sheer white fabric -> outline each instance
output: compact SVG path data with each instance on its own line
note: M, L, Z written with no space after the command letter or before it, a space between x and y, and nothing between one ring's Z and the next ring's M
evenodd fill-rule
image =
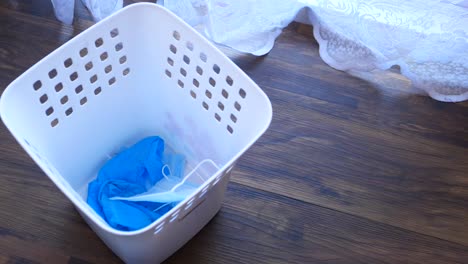
M398 65L403 75L411 81L413 91L423 91L436 100L456 102L468 99L468 0L297 0L167 0L161 3L193 26L198 25L206 36L215 42L229 46L240 51L260 55L266 54L272 49L275 40L284 28L300 14L306 14L305 18L313 25L314 35L320 46L320 55L325 62L334 68L345 71L376 83L381 87L387 86L388 78L382 77L391 66Z
M81 0L91 13L96 21L98 21L106 17L116 11L123 7L123 0ZM75 0L51 0L53 5L56 16L59 20L67 24L72 24L74 16L74 12Z

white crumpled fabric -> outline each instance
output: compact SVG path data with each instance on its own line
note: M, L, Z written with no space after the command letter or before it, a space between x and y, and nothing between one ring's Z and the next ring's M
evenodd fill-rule
M81 0L91 13L96 21L98 21L106 17L116 11L122 8L123 4L123 0ZM51 0L53 5L56 16L59 20L67 24L72 24L74 16L74 12L75 0Z
M268 53L272 49L275 40L284 28L301 13L313 25L314 35L320 46L320 55L324 61L335 69L342 70L374 82L380 86L385 86L386 77L382 77L392 65L398 65L403 75L411 81L413 91L423 91L436 100L456 102L468 99L468 0L278 0L165 0L162 4L193 26L198 25L206 36L215 42L229 46L240 51L261 55Z

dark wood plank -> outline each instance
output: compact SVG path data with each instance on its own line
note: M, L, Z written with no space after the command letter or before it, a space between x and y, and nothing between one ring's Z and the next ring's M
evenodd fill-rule
M271 53L262 58L240 54L228 49L224 49L265 91L273 102L274 116L270 131L241 160L233 176L233 181L257 188L278 193L301 200L426 234L468 245L468 209L466 205L468 200L468 117L467 103L449 104L435 101L427 97L415 96L399 96L399 91L380 92L368 83L332 69L319 59L317 47L310 35L296 34L294 27L280 38ZM288 52L291 48L294 42L294 53Z
M6 134L6 130L2 127L0 135L0 169L0 254L0 258L11 259L15 264L18 257L43 263L66 263L70 257L93 263L120 263L119 259L103 244L97 236L85 223L68 200L42 172L17 144L11 136Z
M0 63L0 85L1 91L18 76L41 59L77 34L93 24L89 20L72 26L63 25L56 20L38 17L11 10L4 7L0 6L0 21L1 25L0 36L0 60L5 63ZM31 48L32 44L34 48Z
M172 257L166 263L425 263L468 263L468 247L411 232L358 217L345 214L279 195L261 191L231 182L228 188L225 204L218 215L191 241Z

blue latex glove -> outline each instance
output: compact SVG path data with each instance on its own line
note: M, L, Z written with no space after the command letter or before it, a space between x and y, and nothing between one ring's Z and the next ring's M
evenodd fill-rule
M140 141L133 146L120 153L107 162L100 170L96 179L89 184L88 189L88 196L87 200L88 204L114 228L125 231L131 231L139 229L149 225L175 206L177 201L168 199L165 203L151 202L135 202L119 200L111 200L112 197L129 197L146 192L150 189L163 178L162 171L164 164L169 164L171 171L183 172L183 169L185 161L181 156L176 154L164 155L164 141L158 137L149 137Z

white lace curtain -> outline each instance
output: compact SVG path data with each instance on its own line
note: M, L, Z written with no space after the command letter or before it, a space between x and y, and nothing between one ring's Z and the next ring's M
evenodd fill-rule
M320 46L320 55L325 62L334 68L345 71L375 83L381 87L388 86L388 78L383 77L388 69L394 65L398 65L402 75L411 81L411 92L423 92L440 101L456 102L468 99L468 0L167 0L158 1L193 26L197 25L207 37L217 43L226 45L238 50L258 55L266 54L273 48L274 42L283 29L301 13L313 25L314 35ZM101 0L98 5L96 0L82 0L86 2L95 2L96 6L103 5L108 0ZM58 3L62 0L52 0Z
M123 0L76 0L77 1L81 1L88 9L92 14L95 20L98 21L106 17L116 11L122 8L123 4ZM58 19L67 24L72 24L74 16L75 0L52 0L51 1L54 8L55 14Z

